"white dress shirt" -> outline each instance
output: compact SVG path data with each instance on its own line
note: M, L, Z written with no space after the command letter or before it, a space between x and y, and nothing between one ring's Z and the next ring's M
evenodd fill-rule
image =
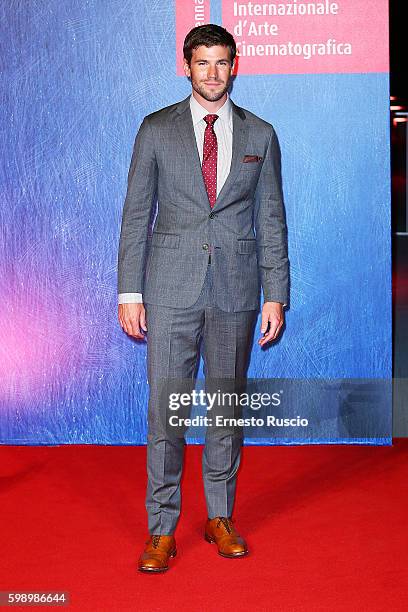
M221 106L216 113L210 113L206 108L202 107L193 95L190 98L190 104L196 141L201 163L202 165L205 129L207 125L203 118L209 114L216 114L218 117L213 126L217 139L218 150L217 157L217 197L230 171L232 155L232 138L233 130L232 107L228 93L227 95L227 101Z
M223 105L218 109L216 113L212 113L199 104L199 103L193 95L190 96L190 105L196 141L201 165L202 163L204 140L204 133L207 125L203 118L208 114L217 114L218 118L214 124L214 131L216 135L218 147L217 162L217 197L230 171L232 155L232 137L233 129L232 106L227 92L227 99ZM122 293L118 295L118 303L142 303L142 293Z

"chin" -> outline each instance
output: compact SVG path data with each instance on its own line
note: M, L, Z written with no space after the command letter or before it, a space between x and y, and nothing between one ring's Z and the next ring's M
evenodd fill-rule
M221 91L205 90L203 90L199 92L203 97L209 101L216 101L222 97L225 93L226 91L227 90L223 89Z

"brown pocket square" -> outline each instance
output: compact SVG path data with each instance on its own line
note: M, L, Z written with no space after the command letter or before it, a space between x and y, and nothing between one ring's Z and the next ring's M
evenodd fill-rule
M259 156L255 155L245 155L242 161L243 161L243 163L255 162L259 162L262 161L263 158Z

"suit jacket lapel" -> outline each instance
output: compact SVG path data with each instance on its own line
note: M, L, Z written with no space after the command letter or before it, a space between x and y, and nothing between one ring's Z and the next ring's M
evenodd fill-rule
M209 205L208 195L206 189L202 172L200 158L197 146L194 129L190 106L190 95L177 106L177 112L176 123L180 139L184 144L188 158L192 161L191 165L193 181L192 182L196 184L201 194L200 200Z
M234 184L236 178L241 168L242 160L244 156L248 139L248 127L245 114L243 110L231 101L233 113L233 127L232 150L232 155L230 171L220 192L219 193L215 203L214 208L218 207L221 204L229 190Z
M180 138L186 149L186 153L192 161L192 172L193 178L197 186L200 191L204 202L209 205L208 197L203 177L198 149L195 136L194 129L190 107L190 96L179 103L177 110L176 124ZM244 111L230 100L232 105L233 124L232 155L230 171L224 184L215 202L214 208L220 205L226 194L234 183L236 177L241 168L242 159L245 153L246 146L248 139L248 128Z

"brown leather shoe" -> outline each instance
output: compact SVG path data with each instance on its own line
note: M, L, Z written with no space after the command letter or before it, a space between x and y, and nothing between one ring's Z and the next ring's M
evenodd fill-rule
M146 542L146 545L144 550L138 561L138 570L146 572L165 572L168 568L168 558L176 556L176 543L173 535L151 535Z
M213 519L207 519L205 530L205 539L211 543L215 542L218 547L218 552L222 557L232 558L241 557L249 554L245 540L238 534L233 525L233 519L225 517L216 517Z

